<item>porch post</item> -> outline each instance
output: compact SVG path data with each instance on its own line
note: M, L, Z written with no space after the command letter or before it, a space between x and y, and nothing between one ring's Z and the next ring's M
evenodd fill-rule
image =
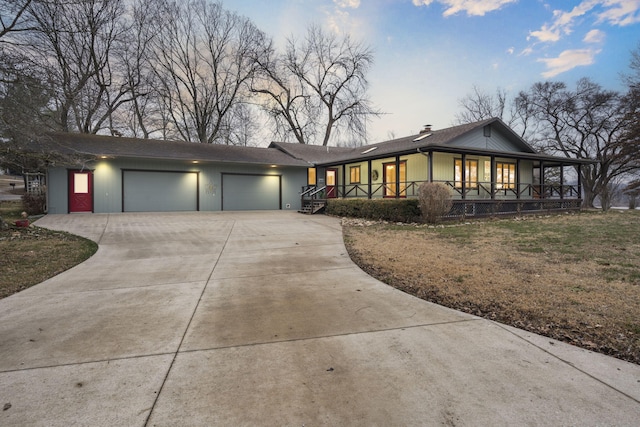
M493 156L490 156L490 183L491 199L493 200L495 199L496 189L496 167L495 156L491 155Z
M400 198L400 166L400 160L399 156L396 156L395 161L395 173L396 177L395 181L395 197L396 199Z
M578 180L577 195L579 199L582 199L582 194L581 175L581 164L578 164L577 168Z
M518 200L521 198L520 185L521 181L520 177L521 163L520 158L517 158L516 161L516 177L515 175L516 183L515 181L517 198Z
M541 159L540 164L540 185L541 193L540 195L542 199L546 199L545 179L545 172L544 163Z
M342 196L344 199L346 192L346 164L343 164L342 167Z
M462 179L461 186L462 193L461 195L463 200L466 199L466 155L464 152L462 155L461 164L462 162L461 169L461 181Z
M367 161L368 167L368 199L371 199L372 197L372 164L371 160L369 160Z
M560 199L563 199L564 197L564 166L562 163L560 166Z
M433 181L433 153L434 152L430 151L428 153L428 180L431 184Z

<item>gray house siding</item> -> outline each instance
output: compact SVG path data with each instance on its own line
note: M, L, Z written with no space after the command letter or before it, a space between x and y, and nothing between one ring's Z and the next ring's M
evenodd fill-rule
M306 181L307 168L289 167L270 167L270 165L250 165L215 163L201 163L195 164L183 161L174 161L138 159L108 159L99 161L90 167L93 172L93 185L94 213L114 213L123 211L123 173L125 177L125 190L130 192L124 196L136 199L133 205L124 204L125 210L145 211L172 210L185 210L185 206L190 202L193 207L194 197L191 193L192 183L187 183L183 190L187 193L182 195L180 187L167 191L173 198L162 189L174 185L177 181L170 178L173 173L192 181L194 176L185 172L197 172L197 208L202 211L218 211L222 209L222 173L251 176L279 176L281 192L281 206L271 205L275 209L300 209L300 188ZM55 167L49 169L48 182L48 212L52 214L63 214L68 212L68 173L66 168ZM251 195L230 189L225 195L226 200L238 209L251 209L262 208L264 204L253 205L245 199ZM127 186L126 179L142 179L139 185ZM145 186L149 187L147 192L142 191ZM148 201L143 199L148 196Z
M494 127L489 126L490 131L482 129L477 129L459 138L449 145L453 147L475 148L483 150L489 150L507 152L522 152L522 148L514 144L513 140Z
M68 212L68 180L67 169L58 167L54 168L49 168L47 175L47 204L49 213L64 214Z

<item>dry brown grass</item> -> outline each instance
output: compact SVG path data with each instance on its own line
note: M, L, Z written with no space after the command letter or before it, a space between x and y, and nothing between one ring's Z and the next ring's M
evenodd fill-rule
M491 319L640 364L640 212L624 212L590 213L482 221L437 227L378 224L363 226L347 221L344 226L345 241L352 259L366 271L388 284L432 302Z
M62 232L33 227L26 228L20 227L12 227L7 230L0 230L0 298L6 297L41 282L74 266L90 257L97 249L97 244L81 237ZM0 215L10 224L20 217L22 207L20 202L5 202L0 202Z

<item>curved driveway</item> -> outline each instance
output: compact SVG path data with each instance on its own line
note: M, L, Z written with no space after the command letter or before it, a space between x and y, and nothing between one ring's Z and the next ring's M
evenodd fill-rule
M336 425L474 425L636 425L640 416L640 367L425 302L389 287L366 275L349 260L342 239L340 221L334 218L285 212L239 212L229 213L51 215L38 221L39 226L70 231L98 241L98 253L81 265L0 302L0 426L182 426L243 425L305 426Z

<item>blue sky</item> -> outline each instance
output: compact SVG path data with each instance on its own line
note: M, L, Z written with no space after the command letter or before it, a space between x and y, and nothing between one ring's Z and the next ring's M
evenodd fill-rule
M493 93L499 87L508 91L511 96L539 81L549 80L562 81L570 85L582 77L589 77L607 89L623 90L620 73L629 71L630 52L640 44L640 0L327 0L225 0L224 7L249 18L280 45L290 36L302 37L308 25L313 23L335 33L347 33L370 46L375 53L375 63L369 74L371 99L378 108L386 113L382 118L374 120L369 129L371 143L416 133L427 123L437 128L450 127L459 108L459 100L471 92L474 85L482 90Z

